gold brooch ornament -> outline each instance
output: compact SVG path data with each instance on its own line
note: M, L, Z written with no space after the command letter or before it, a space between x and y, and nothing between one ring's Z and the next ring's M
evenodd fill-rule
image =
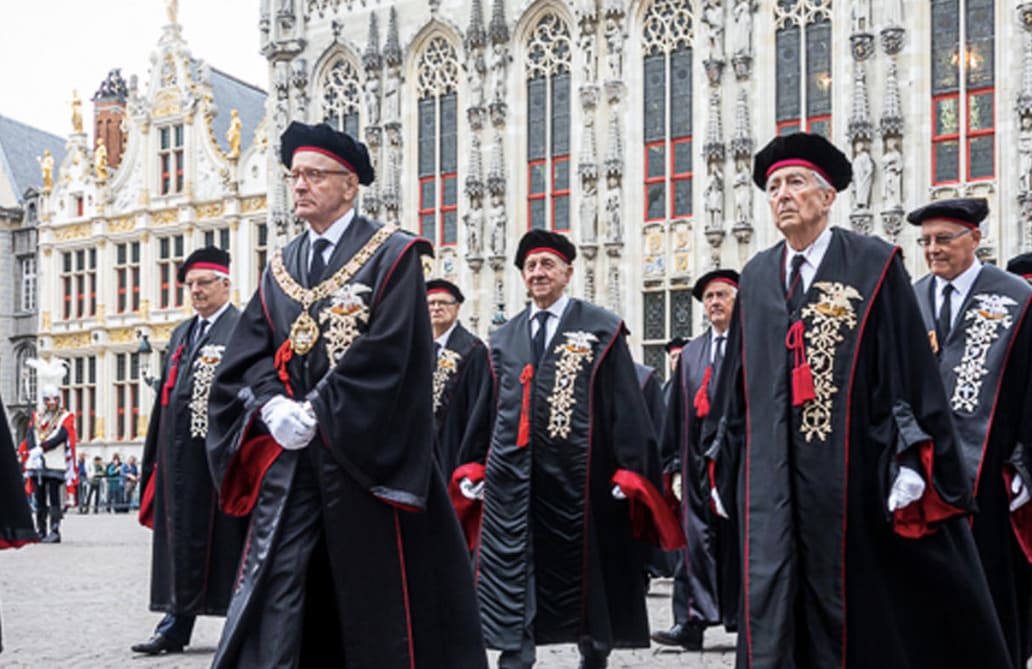
M208 402L211 388L214 380L216 368L222 359L225 347L221 345L209 344L202 347L194 362L190 406L190 433L192 438L202 438L206 436L208 431Z
M567 342L558 344L552 351L560 356L556 366L556 372L553 390L547 399L551 408L548 426L548 433L551 438L568 438L572 425L572 417L576 402L574 394L576 378L586 364L593 360L594 344L598 342L598 338L590 332L576 331L563 334Z
M389 223L380 228L359 251L336 272L313 288L304 288L288 272L283 262L282 250L275 254L270 263L270 269L277 284L288 297L301 304L301 312L291 325L289 337L293 353L304 356L314 347L320 336L319 326L309 312L312 305L338 292L364 265L399 228Z
M964 351L960 362L953 370L957 376L953 394L951 398L951 406L956 411L974 412L978 405L983 380L989 373L986 364L992 344L1014 323L1009 308L1017 306L1017 302L1007 296L992 294L977 294L972 300L978 304L966 312L963 319L969 322L964 333Z
M432 379L433 401L433 409L436 414L442 402L443 392L449 380L455 373L461 358L460 354L452 350L446 348L442 348L438 357L437 362Z
M834 364L838 347L845 339L845 334L856 328L857 320L853 300L862 301L863 297L855 288L838 282L816 282L815 286L820 292L819 299L802 309L801 316L807 323L805 337L807 345L806 359L812 371L815 398L804 403L800 429L808 443L815 439L824 442L832 430L831 419L833 399L839 390L833 383Z
M327 325L324 336L326 343L326 353L331 364L336 364L348 349L360 332L359 327L368 321L369 309L362 296L371 293L371 288L364 284L356 282L342 286L330 296L329 305L320 311L319 322Z

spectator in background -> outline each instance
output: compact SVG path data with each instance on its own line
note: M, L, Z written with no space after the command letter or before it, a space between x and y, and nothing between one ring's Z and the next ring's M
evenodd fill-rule
M89 483L90 473L87 461L87 455L81 451L78 455L78 460L76 465L79 484L76 489L76 504L80 514L88 512L87 503L89 495Z
M101 494L101 486L106 474L106 469L103 463L101 456L98 455L93 458L92 468L90 472L88 493L85 505L86 513L92 499L94 513L98 513Z
M122 473L125 484L124 495L125 509L136 508L137 504L134 504L133 497L139 481L139 470L135 456L130 455L126 463L122 465Z
M124 492L124 476L122 470L122 464L118 453L113 453L112 460L108 465L106 470L107 486L107 512L118 511L124 507L123 490Z

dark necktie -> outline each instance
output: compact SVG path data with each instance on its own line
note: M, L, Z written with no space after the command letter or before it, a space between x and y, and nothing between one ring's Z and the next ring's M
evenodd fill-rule
M951 295L955 289L949 282L942 288L942 294L943 298L937 323L937 333L940 349L944 346L951 329L952 319L952 314Z
M207 319L201 319L197 324L195 328L193 341L192 342L192 348L196 348L204 336L210 323Z
M713 363L714 367L719 367L724 358L724 347L726 338L723 334L716 338L716 345Z
M318 285L322 278L326 265L323 256L325 249L331 244L328 240L321 238L315 241L313 245L313 253L308 275L308 287L312 288Z
M442 345L438 342L435 341L434 344L435 360L440 357L440 354L442 349Z
M532 341L532 346L535 364L539 363L543 356L545 347L546 335L546 326L550 313L547 311L540 311L534 317L538 323L538 327Z
M791 260L791 269L789 285L789 292L787 296L787 305L789 313L792 314L800 307L803 301L804 293L803 283L801 275L801 266L805 261L805 257L801 254L795 254Z

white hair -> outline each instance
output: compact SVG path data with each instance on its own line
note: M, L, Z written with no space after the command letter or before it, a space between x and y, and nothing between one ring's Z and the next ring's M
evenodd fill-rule
M825 177L815 170L811 170L816 183L819 188L823 190L830 190L837 191L828 181Z

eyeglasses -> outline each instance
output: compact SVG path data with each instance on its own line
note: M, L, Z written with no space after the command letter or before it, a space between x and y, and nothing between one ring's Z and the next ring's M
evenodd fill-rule
M448 307L456 305L458 301L428 300L427 304L429 308L442 307Z
M970 233L972 229L965 229L952 234L944 233L933 236L922 236L917 239L917 243L922 247L927 247L931 245L933 241L938 246L947 246L953 241L966 234Z
M218 281L218 278L211 278L209 279L201 279L189 280L182 283L190 289L192 289L195 287L203 288L207 288Z
M296 184L298 180L302 179L310 185L317 185L325 180L328 174L349 174L349 170L328 170L312 168L299 168L286 173L284 177L288 184Z

